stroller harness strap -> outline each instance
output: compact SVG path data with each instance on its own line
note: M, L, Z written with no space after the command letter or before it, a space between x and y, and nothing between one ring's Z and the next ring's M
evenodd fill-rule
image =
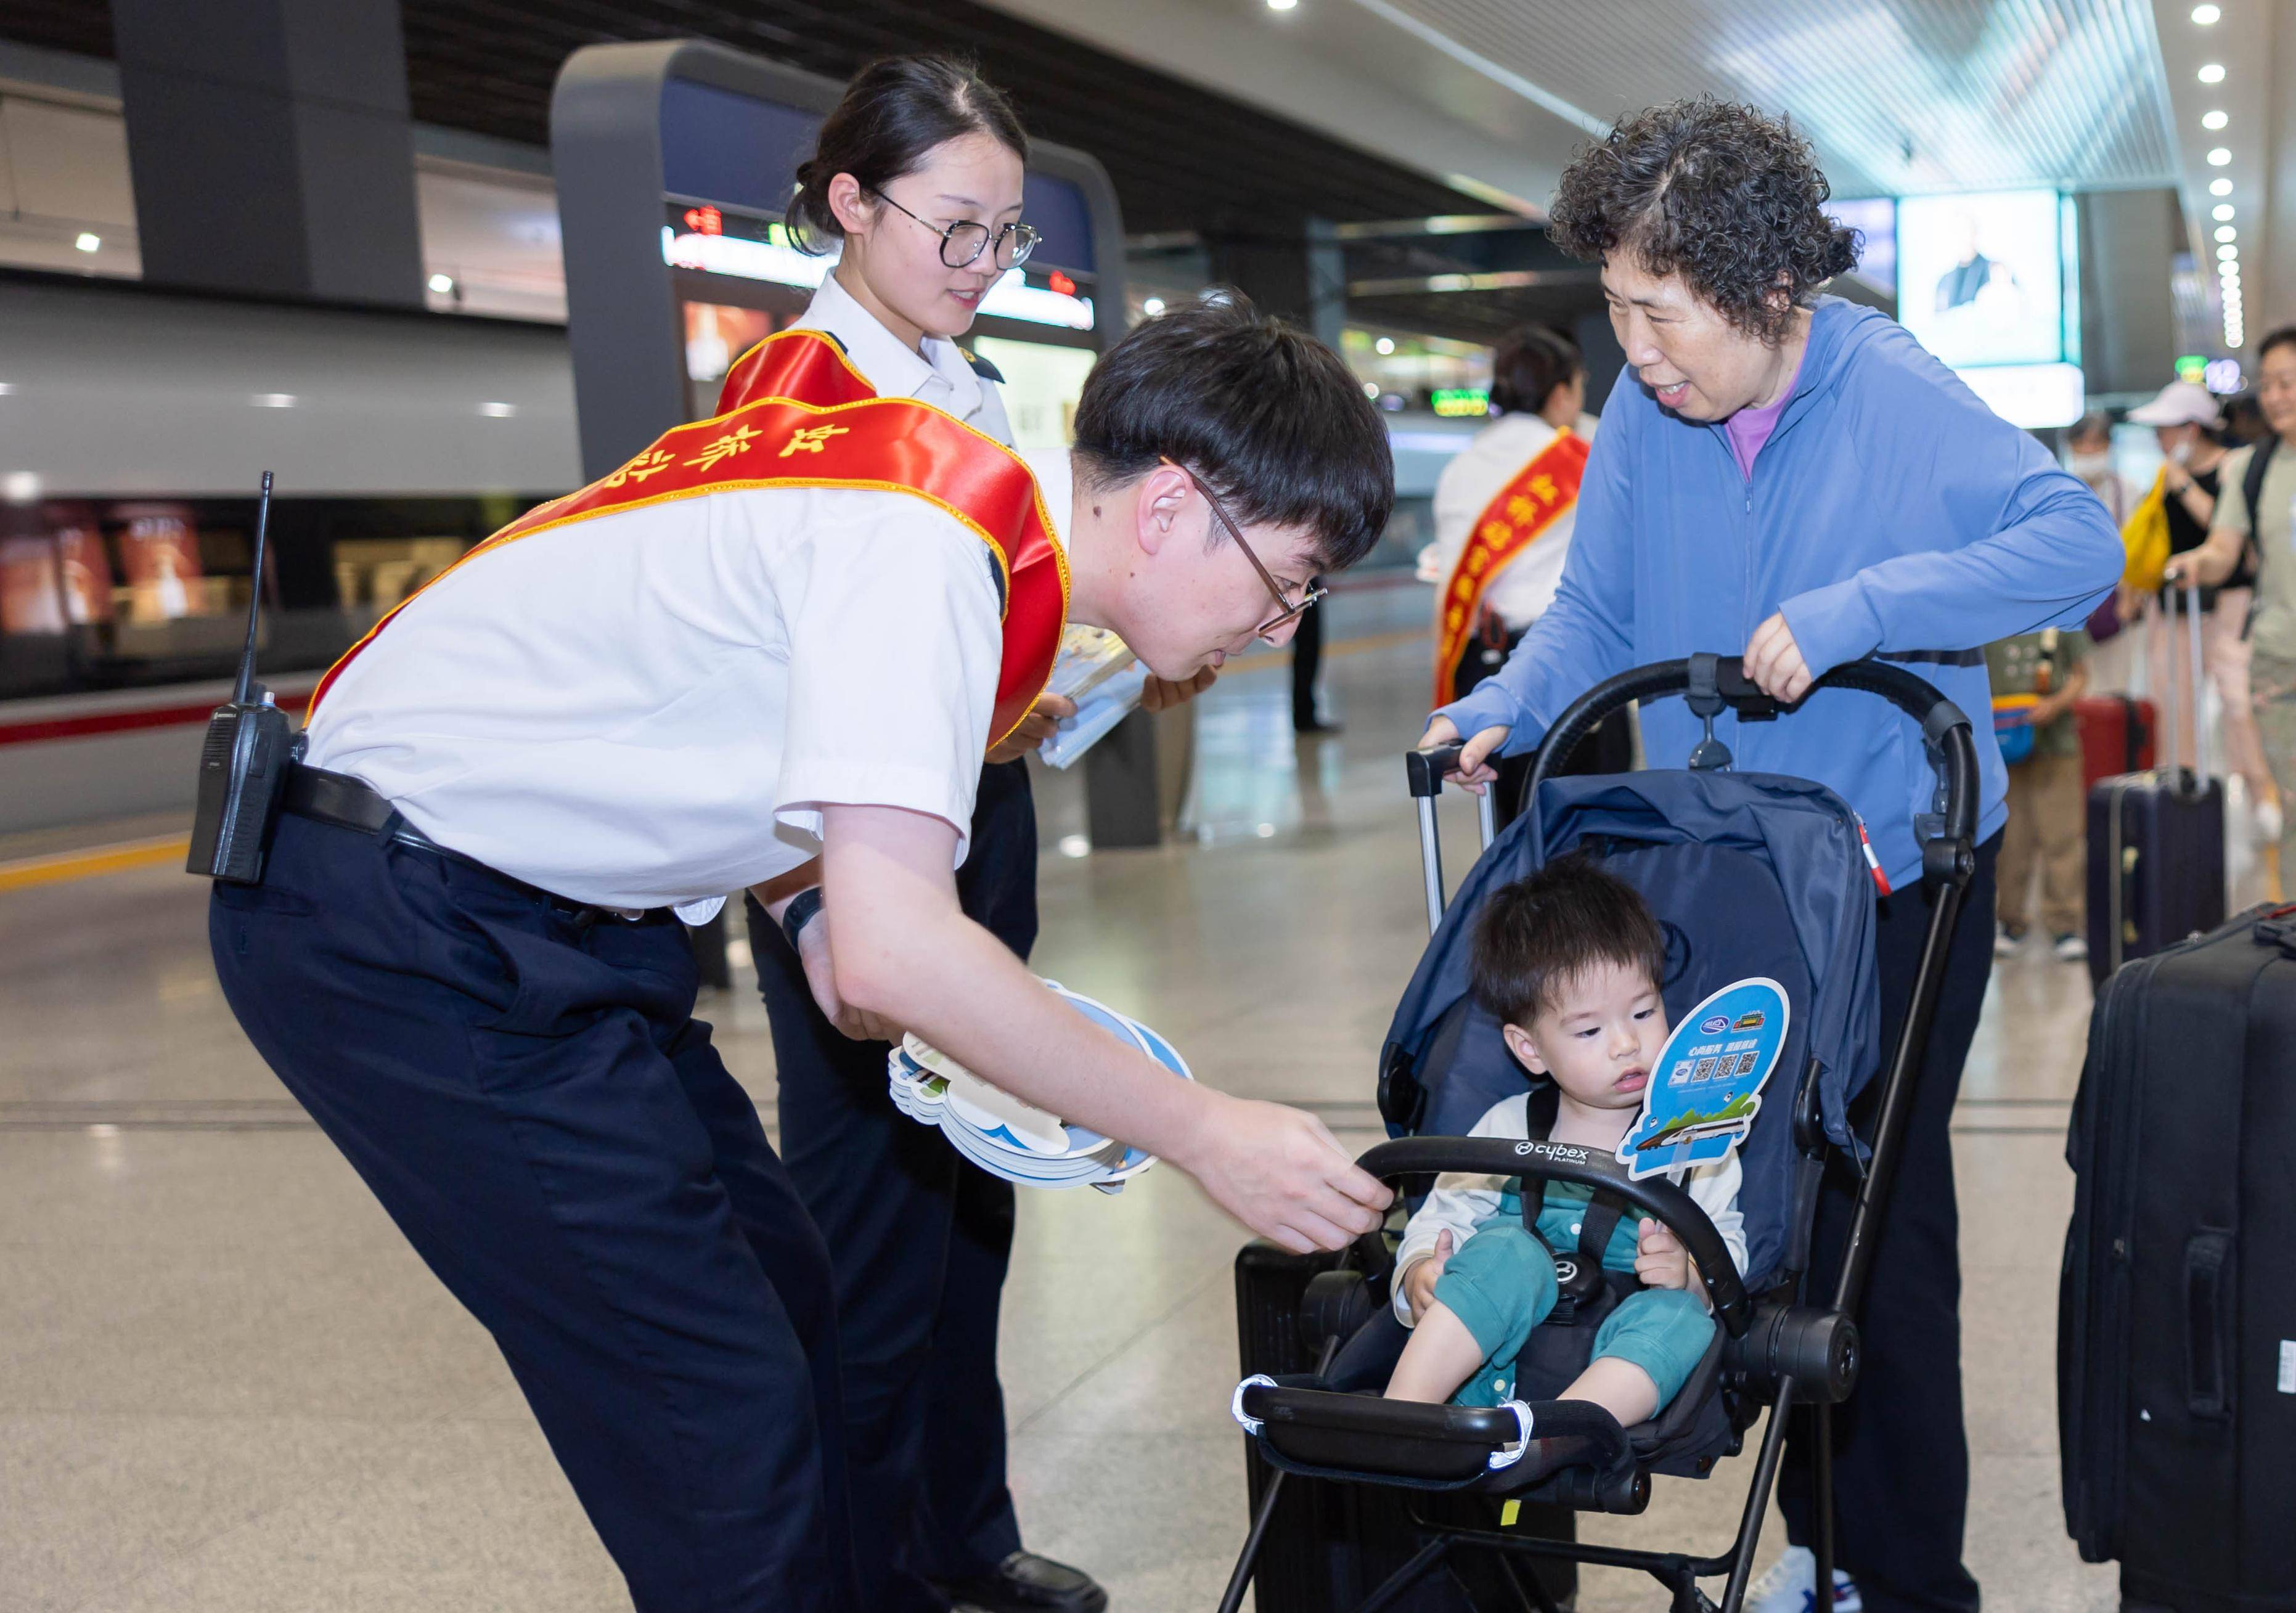
M1535 1172L1527 1172L1515 1181L1524 1229L1554 1257L1558 1290L1555 1306L1539 1329L1578 1326L1583 1322L1599 1322L1622 1296L1603 1265L1610 1244L1627 1208L1623 1198L1594 1187L1579 1217L1576 1247L1568 1250L1554 1247L1539 1231L1538 1220L1546 1206L1546 1180ZM1552 1085L1533 1093L1526 1108L1527 1138L1534 1142L1549 1142L1558 1110L1559 1094ZM1614 1274L1625 1278L1625 1292L1637 1291L1642 1284L1630 1272Z

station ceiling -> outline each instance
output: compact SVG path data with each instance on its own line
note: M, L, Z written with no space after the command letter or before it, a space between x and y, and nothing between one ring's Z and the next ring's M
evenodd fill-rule
M1091 151L1109 170L1132 233L1297 228L1311 215L1342 221L1483 210L1488 203L1293 122L1267 115L1175 75L1122 59L969 0L401 0L412 113L417 120L537 145L546 143L550 88L565 57L586 44L684 37L708 37L840 80L877 56L936 48L971 55L1014 97L1033 135ZM0 0L0 36L106 59L114 53L108 7L98 0Z
M1507 211L1536 217L1570 151L1624 111L1687 94L1716 94L1788 112L1811 140L1840 197L2010 186L2175 189L2190 228L2194 298L2216 311L2213 235L2230 186L2255 329L2296 312L2296 100L2270 87L2296 81L2296 0L2222 0L2220 26L2194 28L2192 0L1300 0L1282 12L1252 0L402 0L413 112L422 121L540 144L553 78L568 53L588 42L689 35L712 37L837 78L877 54L930 47L968 52L1017 97L1033 131L1095 153L1108 166L1135 236L1296 234L1309 217L1343 223ZM1588 295L1573 270L1519 235L1489 240L1389 238L1349 246L1347 274L1365 316L1404 328L1480 337L1524 317L1555 318ZM0 0L0 36L102 57L112 51L102 0ZM2221 83L2194 75L2220 61L2230 71Z

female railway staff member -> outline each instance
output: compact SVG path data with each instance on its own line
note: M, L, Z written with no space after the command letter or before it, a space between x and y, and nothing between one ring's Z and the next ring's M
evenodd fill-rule
M696 970L673 911L705 918L725 891L765 883L785 911L798 870L816 858L826 951L811 986L832 1020L907 1027L1029 1101L1164 1155L1247 1224L1294 1249L1342 1247L1390 1201L1310 1117L1179 1080L1065 1010L955 899L981 757L1044 686L1063 618L1117 631L1159 675L1186 680L1259 637L1288 638L1302 578L1360 559L1391 509L1392 474L1381 421L1335 354L1236 302L1198 304L1137 328L1093 370L1079 404L1075 449L1028 462L913 399L874 397L825 338L798 331L767 339L728 376L729 412L671 430L603 481L529 513L403 605L322 681L261 885L217 887L209 933L226 996L259 1052L355 1166L428 1263L494 1335L643 1613L857 1608L829 1252L693 1008Z
M1471 778L1488 781L1490 753L1528 749L1570 700L1628 667L1742 643L1748 676L1782 702L1799 701L1825 670L1871 653L1904 657L1968 713L1989 705L1981 644L2048 624L2077 626L2121 571L2122 548L2100 504L2028 434L2001 420L1887 316L1816 292L1855 261L1856 238L1823 211L1828 186L1800 136L1756 109L1699 100L1635 114L1567 168L1552 209L1552 234L1567 251L1601 262L1603 288L1633 377L1615 387L1587 467L1573 544L1554 601L1499 674L1435 716L1425 743L1472 734L1462 761ZM1856 1576L1867 1613L1977 1609L1978 1587L1961 1562L1968 1474L1959 1368L1957 1226L1948 1121L1992 963L1992 866L2006 811L1999 749L1980 744L1980 847L1934 1014L1890 1203L1865 1290L1859 1391L1835 1416L1840 1563ZM1741 767L1818 780L1861 812L1894 894L1882 900L1877 943L1882 1046L1906 1014L1928 921L1914 820L1931 809L1931 777L1918 732L1853 692L1819 691L1792 721L1750 725L1722 718ZM1837 1178L1820 1201L1812 1271L1828 1274L1840 1262L1854 1188ZM1686 756L1698 722L1678 701L1644 713L1645 740L1660 757ZM1808 1606L1814 1568L1803 1549L1747 1605L1762 1612ZM1808 1468L1798 1446L1780 1497L1796 1546L1808 1544Z
M752 952L775 1038L783 1156L796 1188L826 1240L837 1290L849 1472L865 1604L890 1613L948 1608L950 1596L993 1613L1008 1609L1096 1613L1106 1596L1085 1573L1024 1552L1005 1478L1004 1404L996 1357L999 1303L1014 1228L1013 1185L964 1161L939 1135L901 1117L885 1089L886 1044L847 1037L823 1015L807 983L806 960L820 957L821 925L800 925L794 946L754 892L745 903ZM993 369L955 347L996 276L1028 257L1035 234L1021 219L1027 139L1005 97L964 65L943 58L911 56L874 62L851 82L799 173L788 224L800 241L840 244L840 261L797 324L829 333L874 392L928 402L1002 442L1011 436ZM981 769L957 892L964 910L1025 961L1036 938L1037 832L1025 756L1072 707L1049 696ZM1199 686L1153 680L1144 703L1159 708Z
M1592 430L1584 419L1586 373L1578 346L1555 332L1525 325L1504 337L1495 352L1490 405L1497 414L1444 470L1432 499L1436 539L1425 559L1439 582L1435 662L1436 705L1457 700L1496 669L1554 598L1569 546ZM1629 720L1623 711L1605 720L1572 758L1575 771L1621 773L1632 766ZM1500 822L1511 820L1530 764L1527 757L1502 759L1497 786Z

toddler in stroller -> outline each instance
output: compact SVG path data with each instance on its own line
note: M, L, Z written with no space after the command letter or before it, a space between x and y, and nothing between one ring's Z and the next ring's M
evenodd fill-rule
M1519 1355L1562 1298L1555 1249L1589 1253L1607 1274L1595 1313L1590 1362L1555 1397L1594 1403L1627 1428L1646 1421L1677 1394L1716 1335L1702 1275L1678 1236L1653 1217L1629 1218L1573 1183L1548 1183L1528 1226L1519 1179L1446 1175L1410 1220L1395 1258L1394 1311L1414 1331L1387 1388L1388 1397L1496 1407L1512 1398ZM1558 859L1492 895L1473 923L1470 977L1475 999L1500 1023L1503 1044L1530 1075L1553 1082L1545 1096L1556 1111L1541 1128L1550 1138L1614 1154L1643 1103L1669 1028L1662 992L1667 943L1641 896L1583 855ZM1737 1198L1741 1172L1734 1151L1691 1169L1687 1186L1741 1265L1746 1255ZM1528 1139L1533 1133L1529 1093L1504 1099L1480 1117L1468 1135Z
M1820 1608L1832 1600L1831 1408L1849 1394L1857 1369L1855 1313L1973 852L1978 766L1966 716L1904 668L1865 661L1833 669L1808 699L1878 694L1922 725L1935 788L1918 824L1931 913L1921 976L1885 1062L1879 1058L1874 946L1876 870L1857 815L1833 792L1801 779L1732 772L1726 740L1739 723L1790 719L1726 658L1702 655L1625 672L1588 692L1549 729L1526 789L1526 812L1486 847L1446 913L1433 806L1456 748L1408 757L1420 815L1432 939L1399 1003L1381 1061L1379 1103L1391 1138L1362 1156L1363 1168L1423 1195L1447 1172L1515 1183L1541 1207L1585 1195L1583 1214L1516 1221L1552 1265L1557 1293L1543 1319L1504 1338L1489 1328L1463 1394L1446 1383L1464 1349L1421 1380L1416 1361L1394 1382L1412 1339L1413 1289L1450 1302L1414 1240L1440 1244L1424 1208L1401 1242L1376 1234L1320 1265L1254 1244L1236 1265L1245 1372L1230 1408L1245 1432L1255 1517L1222 1609L1234 1609L1257 1569L1260 1613L1461 1606L1554 1609L1551 1592L1513 1570L1527 1557L1645 1569L1670 1591L1677 1613L1714 1609L1698 1581L1725 1576L1724 1613L1742 1607L1792 1417L1808 1416ZM1578 1130L1571 1085L1546 1080L1524 1095L1525 1069L1554 1070L1521 1000L1477 985L1478 930L1521 898L1518 885L1566 858L1639 894L1664 942L1658 968L1626 943L1634 986L1658 975L1661 1023L1748 976L1772 981L1785 998L1789 1029L1737 1159L1739 1185L1635 1177L1616 1158L1617 1131ZM1518 1506L1639 1513L1656 1473L1703 1479L1738 1450L1767 1404L1772 1412L1734 1543L1714 1557L1578 1543L1564 1528L1517 1529ZM1547 766L1614 709L1681 694L1706 728L1686 769L1550 780ZM1633 1224L1633 1264L1665 1280L1677 1273L1703 1348L1611 1350L1603 1331L1637 1283L1613 1230ZM1817 1191L1830 1149L1845 1152L1864 1175L1841 1271L1808 1271ZM1849 1105L1879 1066L1880 1093L1863 1135L1851 1132ZM1693 1269L1711 1309L1687 1297Z

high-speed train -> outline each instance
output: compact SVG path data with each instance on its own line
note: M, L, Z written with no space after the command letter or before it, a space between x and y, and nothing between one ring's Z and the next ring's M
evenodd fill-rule
M580 482L570 360L563 328L523 322L171 291L125 282L0 268L0 834L188 808L201 725L226 693L244 632L259 474L275 472L258 671L283 707L299 708L326 667L376 618L495 528ZM1400 497L1396 525L1374 561L1406 567L1423 541L1434 475L1472 428L1468 422L1393 415Z

